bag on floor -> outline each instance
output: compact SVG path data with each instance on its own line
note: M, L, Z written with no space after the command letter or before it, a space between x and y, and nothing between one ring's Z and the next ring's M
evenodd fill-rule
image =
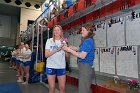
M40 79L41 78L42 82L47 82L47 77L45 73L42 74L41 77L40 76L40 73L39 72L35 72L32 74L30 74L29 83L35 83L40 82Z
M31 74L30 73L29 82L30 83L35 83L40 82L40 73L36 72L35 72Z

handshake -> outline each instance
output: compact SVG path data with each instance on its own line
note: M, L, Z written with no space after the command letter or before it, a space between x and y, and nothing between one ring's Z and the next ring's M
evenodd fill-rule
M67 44L63 44L58 48L57 49L58 51L63 50L67 52L76 51L80 50L79 49L78 47L72 46L67 46Z
M76 51L80 50L79 49L78 47L72 46L67 46L68 39L66 38L61 41L61 46L57 48L57 51L63 50L67 52Z

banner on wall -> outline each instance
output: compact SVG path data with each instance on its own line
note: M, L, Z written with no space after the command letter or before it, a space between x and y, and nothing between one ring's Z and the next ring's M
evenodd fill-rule
M138 78L138 55L137 57L138 53L138 47L136 46L124 46L120 47L116 47L116 63L117 75L126 76L124 77Z
M87 7L91 5L91 0L85 0L85 6Z
M97 19L101 16L99 16L100 14L100 10L97 10L92 12L93 18L93 20Z
M92 0L91 3L94 4L95 4L97 0Z
M68 18L68 12L67 10L64 14L64 18Z
M80 11L84 9L85 7L84 1L82 0L79 2L78 1L78 6L77 11Z
M72 16L74 13L74 8L73 10L74 7L73 6L69 8L68 12L68 16Z
M60 14L60 21L64 20L65 16L65 13L61 13L63 14Z
M115 47L112 47L108 48L100 48L100 72L111 74L115 74Z
M76 13L78 8L78 3L76 3L73 7L74 13Z
M56 16L53 20L53 24L56 25L57 23L57 18Z
M54 27L53 26L53 20L49 22L48 23L48 28Z
M124 7L129 7L134 5L140 3L140 0L117 0L112 3L99 9L92 12L92 13L85 16L81 18L80 17L81 23L79 24L82 24L89 21L95 20L99 18L104 17L107 15L112 14L121 10L122 9L124 9ZM92 4L96 3L97 0L80 0L80 2L79 2L73 6L71 6L68 10L68 12L64 14L64 13L58 16L57 21L59 22L68 17L71 16L76 12L84 9L86 4L86 6L88 6ZM77 24L73 22L76 22L74 21L68 24L71 24L71 27L73 27L77 26ZM124 4L124 2L127 2L127 4ZM84 1L85 5L83 3Z
M90 14L86 15L86 22L88 22L92 20L93 18L93 16L91 12Z

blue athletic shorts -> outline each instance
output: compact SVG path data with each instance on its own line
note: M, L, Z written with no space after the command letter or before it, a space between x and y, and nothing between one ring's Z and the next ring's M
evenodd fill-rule
M14 57L12 57L11 60L11 62L16 62L16 58Z
M20 65L22 62L23 61L17 60L16 59L16 64Z
M18 64L20 64L20 60L16 60L16 64L20 65Z
M23 66L30 66L31 62L32 61L28 61L26 62L22 62L23 64Z
M58 69L50 68L46 68L46 74L49 75L54 75L59 76L66 75L66 69L65 68L63 69Z

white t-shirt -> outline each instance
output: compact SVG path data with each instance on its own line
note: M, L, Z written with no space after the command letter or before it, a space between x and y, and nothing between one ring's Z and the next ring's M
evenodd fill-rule
M65 56L65 52L63 50L59 50L61 51L57 52L51 56L47 58L46 67L50 68L61 69L65 68L66 66ZM61 41L59 40L55 40L55 41L54 43L53 38L51 38L47 40L46 44L45 49L49 49L51 52L54 48L55 49L61 46Z
M12 57L16 58L15 57L16 51L14 51L16 50L12 51Z
M30 49L23 51L23 56L30 55L32 54L30 53L32 53ZM24 57L23 62L31 61L31 57L27 59L26 60Z
M17 49L16 51L16 55L20 54L20 49ZM19 60L19 58L20 57L16 56L16 59Z
M20 50L21 55L23 55L24 51L26 51L25 47ZM23 61L23 58L19 58L20 61Z

